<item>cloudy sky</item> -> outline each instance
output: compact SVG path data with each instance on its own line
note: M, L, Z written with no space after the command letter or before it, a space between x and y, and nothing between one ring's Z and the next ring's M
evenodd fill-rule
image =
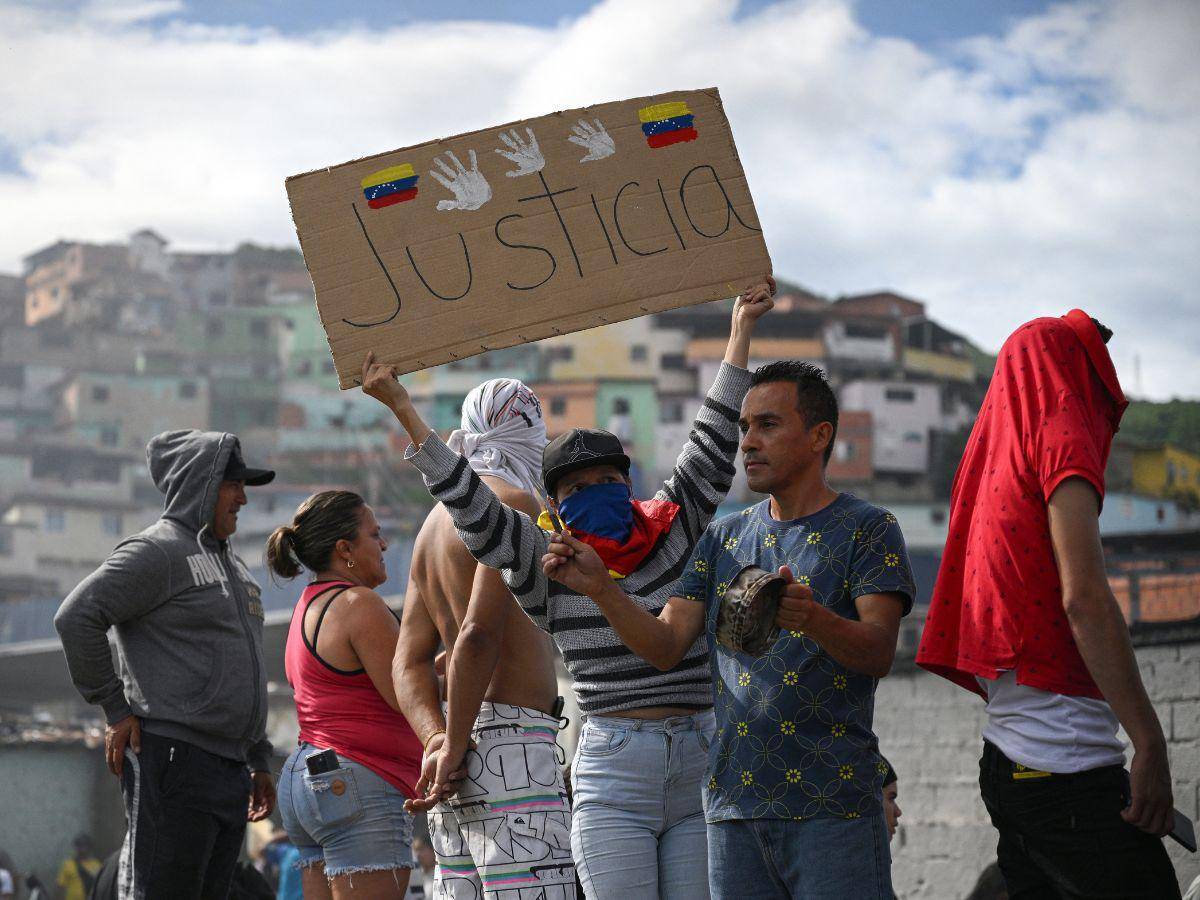
M86 2L0 2L0 271L19 272L23 255L60 237L112 242L145 225L160 231L179 249L227 249L242 241L295 244L282 180L287 175L455 133L590 103L712 85L720 87L778 274L830 295L889 288L926 301L935 317L993 350L1020 321L1081 306L1114 328L1113 355L1129 392L1155 398L1200 397L1200 3L1193 0L1071 2L926 0L621 0L540 2L428 0L334 4L309 0L146 0Z

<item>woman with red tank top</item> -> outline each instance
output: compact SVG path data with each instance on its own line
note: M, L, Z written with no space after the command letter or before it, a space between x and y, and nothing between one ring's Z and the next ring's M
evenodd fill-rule
M423 748L399 709L390 670L399 631L398 619L374 590L388 578L383 555L387 545L371 508L356 493L326 490L307 499L297 511L291 524L277 528L268 541L267 560L272 572L290 579L305 568L315 577L303 591L293 613L285 654L285 669L294 693L299 725L299 745L288 758L279 781L279 809L290 839L299 850L304 897L311 898L403 898L412 868L412 819L402 806L413 795Z

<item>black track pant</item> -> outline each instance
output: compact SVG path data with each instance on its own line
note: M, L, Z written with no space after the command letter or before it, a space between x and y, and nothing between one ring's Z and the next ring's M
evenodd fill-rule
M142 732L140 754L127 748L121 782L129 824L121 854L117 883L120 900L226 900L243 839L252 784L245 763L217 756L186 742Z

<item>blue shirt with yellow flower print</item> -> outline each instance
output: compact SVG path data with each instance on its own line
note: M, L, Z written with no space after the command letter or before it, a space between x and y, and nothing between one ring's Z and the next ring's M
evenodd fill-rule
M854 672L834 660L810 636L784 631L770 651L758 659L726 649L714 640L718 600L743 567L751 564L772 572L787 564L797 579L811 586L816 600L843 617L857 619L855 599L865 594L894 593L902 599L904 616L911 610L915 589L902 533L893 514L846 493L813 515L790 521L772 520L768 500L711 524L702 537L675 594L705 603L718 732L709 752L705 802L706 820L848 818L877 814L881 810L882 764L872 723L876 678Z

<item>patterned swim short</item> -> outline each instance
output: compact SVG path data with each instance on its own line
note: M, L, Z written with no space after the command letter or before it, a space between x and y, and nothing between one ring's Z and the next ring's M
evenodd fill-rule
M482 900L485 896L516 900L575 900L576 878L570 843L571 813L557 756L558 719L536 710L485 701L471 733L476 745L466 756L467 778L453 799L434 808L429 815L430 838L437 858L434 896L440 900Z

